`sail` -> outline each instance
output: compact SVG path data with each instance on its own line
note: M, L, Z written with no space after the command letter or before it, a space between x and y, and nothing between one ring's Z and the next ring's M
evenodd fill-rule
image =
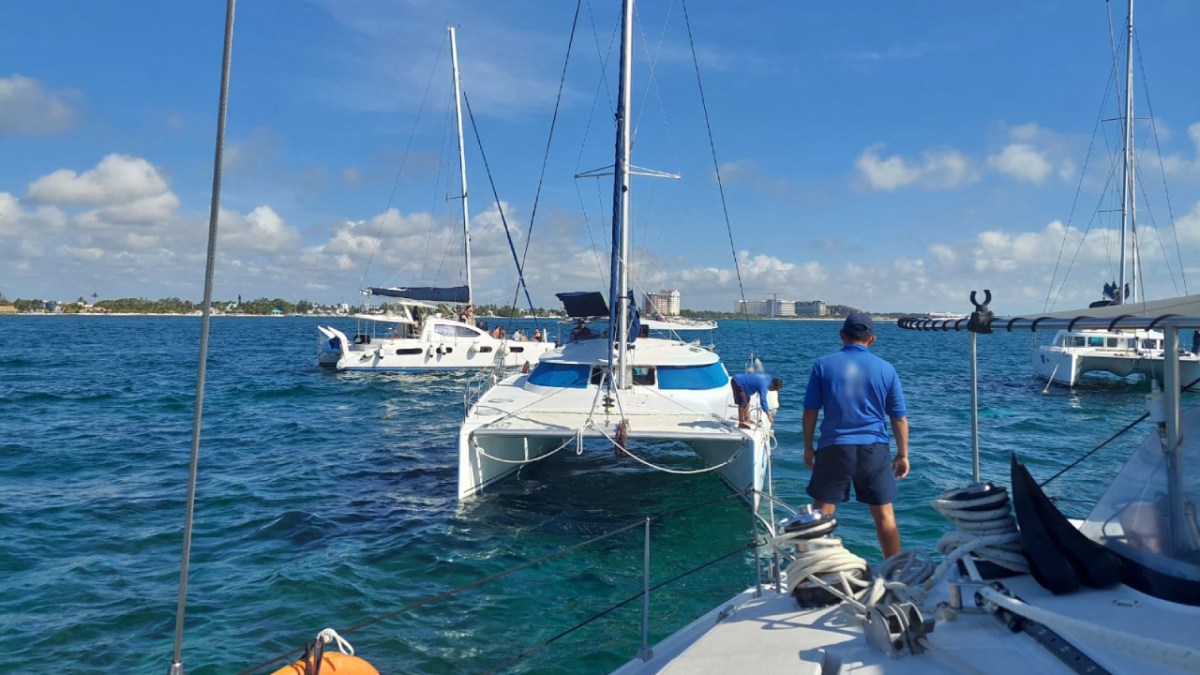
M465 304L469 303L470 294L468 286L458 286L454 287L399 287L385 288L371 287L367 289L369 295L392 297L427 302Z

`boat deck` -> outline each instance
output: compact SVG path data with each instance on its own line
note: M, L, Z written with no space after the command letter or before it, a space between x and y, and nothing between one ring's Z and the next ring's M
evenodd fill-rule
M792 597L764 587L763 597L755 599L753 588L728 601L654 647L650 661L634 660L615 672L622 674L645 673L725 674L753 667L756 671L798 673L806 675L897 673L1069 673L1076 672L1026 633L1010 631L994 614L959 612L952 621L939 621L928 638L934 649L923 654L893 658L868 645L858 621L837 606L811 610L800 610ZM1165 602L1124 586L1055 597L1040 587L1029 575L1001 581L1014 595L1035 606L1124 633L1137 641L1156 640L1194 649L1200 608ZM1081 632L1058 631L1061 636L1111 673L1147 672L1147 654L1133 654ZM1154 673L1196 672L1200 665L1200 648L1188 669L1156 666ZM929 608L948 598L934 595L924 605ZM933 609L923 609L926 619L933 617Z

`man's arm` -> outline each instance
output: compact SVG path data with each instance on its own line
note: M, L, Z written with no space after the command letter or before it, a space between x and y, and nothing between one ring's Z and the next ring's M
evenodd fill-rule
M819 414L819 410L806 408L803 412L802 423L802 427L804 447L804 461L807 467L812 469L815 463L815 435Z
M908 458L909 446L909 426L906 417L892 417L891 421L893 433L896 439L897 453L893 463L893 467L896 478L904 478L909 472L910 467Z

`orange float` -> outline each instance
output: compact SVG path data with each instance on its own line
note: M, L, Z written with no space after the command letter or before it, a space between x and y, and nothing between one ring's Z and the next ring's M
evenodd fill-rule
M333 651L323 654L320 666L320 673L334 675L379 675L379 671L364 659L350 654ZM272 675L304 675L312 669L306 671L306 667L312 667L311 660L303 658L273 672Z

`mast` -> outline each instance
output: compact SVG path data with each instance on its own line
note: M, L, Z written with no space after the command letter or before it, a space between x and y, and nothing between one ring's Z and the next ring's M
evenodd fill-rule
M618 389L626 389L630 387L626 364L628 341L629 290L628 267L628 234L631 137L628 125L632 85L632 44L633 0L623 0L620 72L620 89L616 114L616 156L614 166L613 220L612 233L612 254L610 276L610 325L609 334L614 343L610 350L610 367Z
M473 303L469 215L468 206L467 183L461 102L461 91L456 40L456 29L451 25L448 29L451 48L453 83L458 140L458 150L460 166L460 178L464 240L464 251L466 272L467 304Z
M1124 173L1122 201L1122 225L1120 239L1120 267L1118 289L1121 304L1126 304L1130 299L1137 296L1136 282L1138 261L1135 248L1130 254L1133 271L1130 282L1131 291L1126 298L1126 237L1129 236L1136 247L1136 226L1134 220L1135 196L1135 176L1133 150L1134 137L1133 82L1133 0L1128 0L1128 6L1126 30L1127 44L1126 75L1126 94L1124 120L1124 130L1123 167Z

